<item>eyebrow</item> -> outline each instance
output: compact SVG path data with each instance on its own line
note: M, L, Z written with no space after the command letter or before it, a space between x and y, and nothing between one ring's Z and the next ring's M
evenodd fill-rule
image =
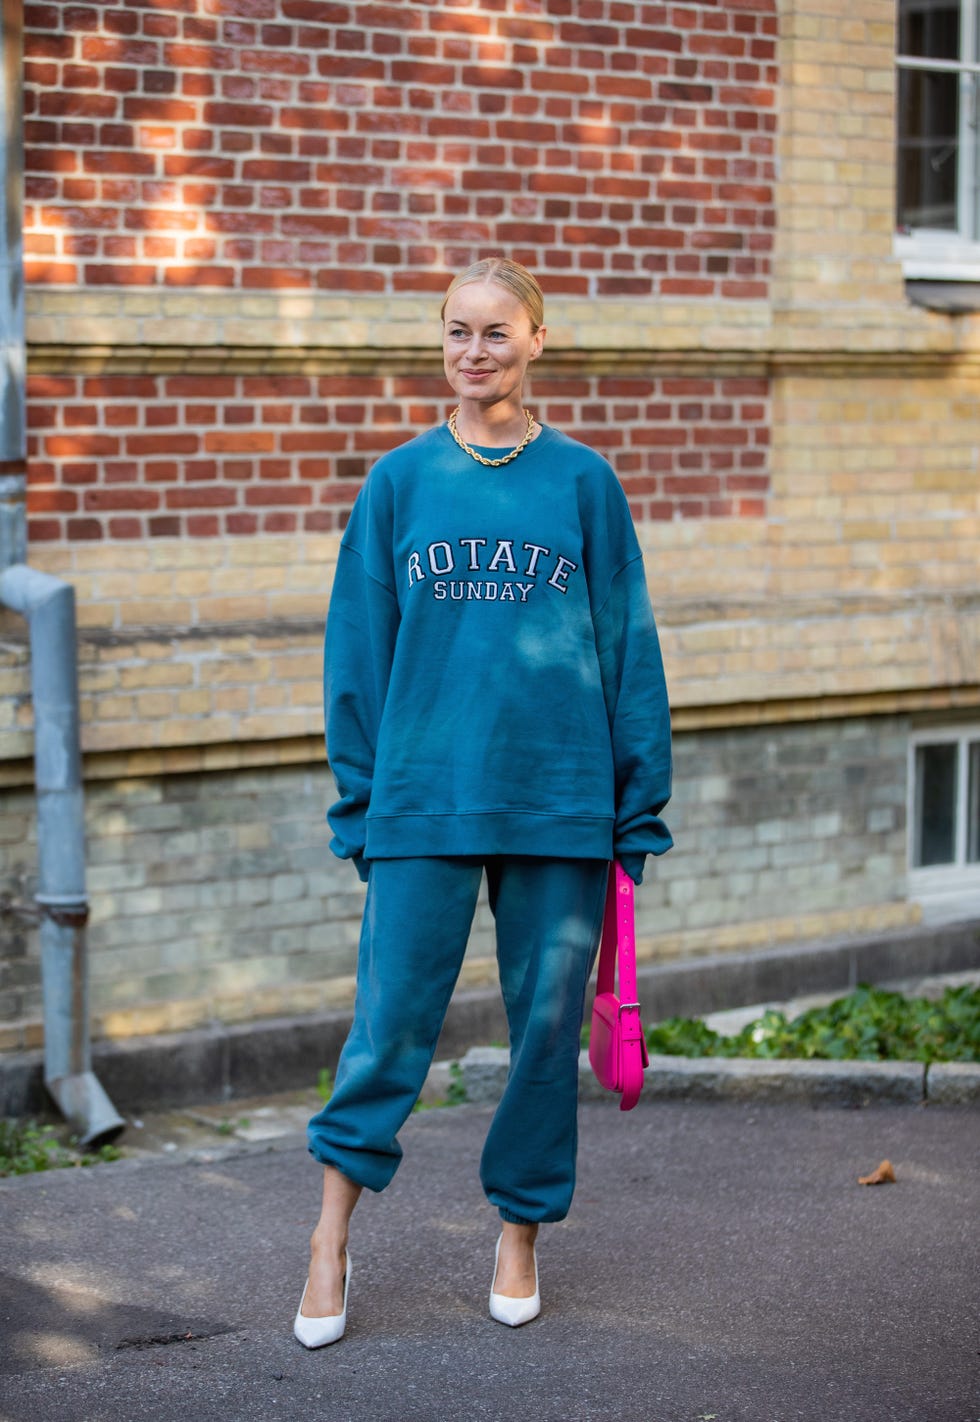
M495 322L489 323L482 329L489 330L505 328L511 328L511 323L504 321ZM449 326L462 326L470 329L469 325L465 320L459 319L451 318L445 323Z

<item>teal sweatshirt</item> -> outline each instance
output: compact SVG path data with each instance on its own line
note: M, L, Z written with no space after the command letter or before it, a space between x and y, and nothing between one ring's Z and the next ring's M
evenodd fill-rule
M481 466L455 444L446 426L438 426L379 459L356 501L340 548L325 636L326 749L341 797L328 812L334 853L353 860L364 879L370 859L499 854L618 859L638 883L646 855L664 853L673 841L659 816L672 787L669 712L661 656L637 539L624 493L608 463L584 445L546 427L515 461L497 468Z

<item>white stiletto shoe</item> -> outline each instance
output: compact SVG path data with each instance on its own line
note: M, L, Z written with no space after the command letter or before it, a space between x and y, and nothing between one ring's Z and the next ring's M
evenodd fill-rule
M342 1312L337 1315L310 1317L303 1315L302 1310L308 1286L304 1286L303 1295L294 1322L293 1329L294 1335L301 1344L309 1349L315 1349L337 1342L343 1337L346 1325L348 1297L351 1273L351 1261L348 1251L346 1258Z
M533 1252L535 1275L535 1292L528 1298L515 1298L496 1293L491 1289L489 1304L490 1315L497 1321L511 1327L521 1326L538 1316L541 1308L536 1250ZM495 1252L495 1262L493 1283L496 1284L496 1274L502 1235L497 1241Z

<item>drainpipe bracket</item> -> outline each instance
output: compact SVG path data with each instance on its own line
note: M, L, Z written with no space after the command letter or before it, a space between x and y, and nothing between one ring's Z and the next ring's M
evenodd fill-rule
M48 918L60 927L75 928L83 928L87 924L90 911L89 902L73 897L65 897L37 894L35 898L39 915Z

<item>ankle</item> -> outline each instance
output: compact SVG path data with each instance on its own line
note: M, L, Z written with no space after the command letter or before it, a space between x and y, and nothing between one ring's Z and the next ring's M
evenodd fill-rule
M529 1249L534 1246L538 1233L539 1227L537 1223L518 1224L507 1221L502 1221L502 1239L504 1247Z
M328 1258L342 1261L346 1253L348 1241L348 1233L346 1228L341 1234L318 1226L314 1231L310 1240L310 1247L311 1255L315 1258Z

